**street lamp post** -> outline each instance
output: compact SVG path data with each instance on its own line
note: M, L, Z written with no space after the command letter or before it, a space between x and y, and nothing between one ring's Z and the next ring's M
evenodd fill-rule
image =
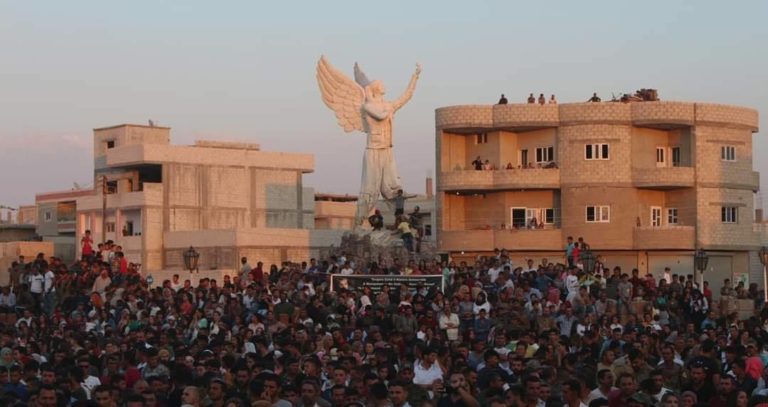
M768 303L768 276L766 273L766 267L768 264L768 247L763 246L759 251L759 255L760 261L763 267L763 277L764 283L763 287L764 295L764 303Z
M195 250L191 245L187 250L183 252L185 268L190 271L190 277L195 270L199 273L198 264L200 253Z
M701 280L699 288L703 294L703 274L707 267L709 258L708 254L702 249L698 249L694 255L695 267L699 272L699 276ZM696 278L693 279L696 281Z
M579 255L582 262L584 269L585 273L591 274L594 272L596 263L596 256L588 249Z

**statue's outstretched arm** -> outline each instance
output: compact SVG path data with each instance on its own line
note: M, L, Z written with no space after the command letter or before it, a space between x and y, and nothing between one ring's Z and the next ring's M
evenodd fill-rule
M417 63L417 67L415 73L413 74L406 90L402 96L393 102L394 111L398 110L402 107L410 100L414 93L419 76L421 72L421 65Z

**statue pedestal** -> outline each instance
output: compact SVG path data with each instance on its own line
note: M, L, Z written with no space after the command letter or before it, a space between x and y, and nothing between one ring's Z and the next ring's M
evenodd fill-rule
M348 260L353 261L359 266L364 266L373 262L390 266L396 258L403 264L410 260L418 261L423 260L430 261L436 258L433 245L422 244L420 253L409 253L398 233L386 229L378 231L359 229L344 234L338 247L333 246L327 249L327 253L323 253L323 257L327 258L333 255L338 256L345 254ZM414 246L417 243L414 238Z

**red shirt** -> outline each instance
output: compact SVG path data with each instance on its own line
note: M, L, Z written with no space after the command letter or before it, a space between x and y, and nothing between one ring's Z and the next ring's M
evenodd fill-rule
M260 282L262 281L264 277L264 273L261 267L256 267L251 270L250 275L251 280L256 282Z
M93 250L91 245L92 241L93 240L89 237L85 236L81 239L82 247L82 252L83 256L90 256L93 254Z

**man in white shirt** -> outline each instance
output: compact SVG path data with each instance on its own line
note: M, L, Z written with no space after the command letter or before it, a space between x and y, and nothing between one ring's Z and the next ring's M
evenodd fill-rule
M617 388L613 386L614 380L614 376L610 369L603 369L598 372L597 376L598 382L598 387L590 392L587 399L587 403L591 403L594 399L603 398L607 399L610 392L617 389Z
M572 379L565 382L562 387L562 395L565 402L564 407L587 407L587 405L582 402L580 398L581 390L582 387L580 382L576 379Z
M495 283L501 271L501 267L490 267L488 270L488 274L490 278L490 283Z
M426 350L421 359L414 364L414 377L413 382L429 391L436 380L443 380L443 370L437 361L438 351L434 347Z
M527 262L527 264L523 271L523 272L527 272L529 273L533 272L533 273L537 272L538 268L534 267L534 262L532 259L528 259Z
M55 289L55 275L52 270L48 269L44 275L44 310L49 317L53 312Z
M565 281L568 293L567 300L571 300L575 296L579 294L579 283L578 278L576 275L576 268L568 269L568 274Z
M29 280L30 287L30 291L33 296L35 300L35 306L38 310L42 300L42 296L44 288L45 279L43 275L41 274L37 268L34 268Z
M354 271L352 267L351 266L349 261L347 261L345 262L340 274L345 275L350 275L354 274Z
M172 278L171 285L171 289L177 292L183 287L182 283L180 282L180 278L178 274L174 274Z

